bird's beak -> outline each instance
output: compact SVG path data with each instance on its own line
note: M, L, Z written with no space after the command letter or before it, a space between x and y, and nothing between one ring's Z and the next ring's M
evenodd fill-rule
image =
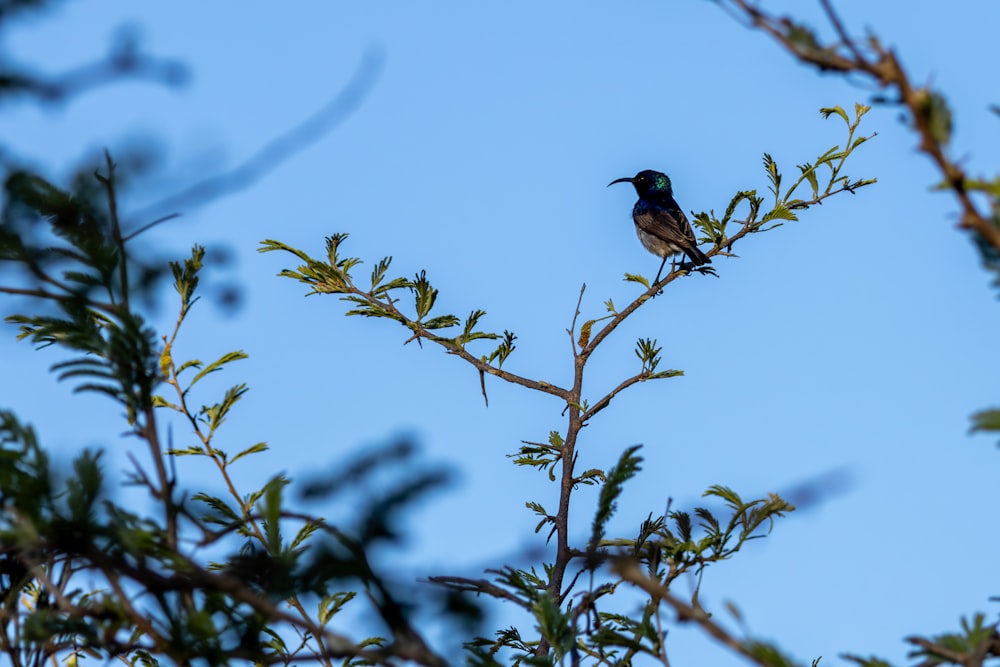
M619 183L627 182L628 183L634 183L634 179L631 177L628 177L624 178L620 178L609 183L607 187L609 187L614 184Z

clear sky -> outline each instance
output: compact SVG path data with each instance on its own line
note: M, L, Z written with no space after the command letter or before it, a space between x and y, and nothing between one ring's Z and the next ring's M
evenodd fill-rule
M291 260L255 252L260 240L273 237L319 255L330 232L351 233L346 251L370 262L388 254L404 276L427 268L443 312L489 311L483 326L519 335L509 370L563 384L572 370L566 330L584 282L583 316L599 316L607 297L624 306L636 292L623 273L654 275L659 263L634 237L629 187L604 188L609 181L651 167L668 173L684 210L721 212L737 189L767 190L760 156L770 152L787 174L844 139L842 121L821 119L818 108L867 101L874 91L796 64L761 34L748 31L706 0L602 3L137 3L112 1L69 3L4 35L10 53L51 73L98 58L123 24L138 29L146 51L187 62L193 79L179 91L135 81L89 92L59 107L5 106L2 140L54 178L65 177L87 154L154 141L163 160L154 177L124 202L135 212L184 186L241 164L260 147L317 110L348 81L367 51L380 57L381 69L358 111L249 189L192 210L146 234L147 248L179 259L194 242L227 249L232 262L207 274L208 288L237 283L244 298L235 312L202 301L174 354L208 360L235 348L251 356L216 379L218 390L244 380L252 389L228 422L218 445L233 452L263 439L273 448L241 469L246 490L282 470L297 480L402 435L415 437L427 462L446 463L458 482L412 513L408 563L414 574L477 574L539 541L525 499L552 505L555 491L542 475L514 468L504 456L564 425L558 401L488 379L490 406L484 407L475 371L429 346L402 345L406 332L384 321L343 318L344 305L330 297L302 298L303 287L275 276ZM776 231L750 238L735 249L740 258L714 260L720 278L694 276L678 281L629 321L593 361L588 386L597 395L638 369L631 348L639 335L659 339L666 367L684 369L686 377L638 385L618 398L583 434L581 465L608 468L629 445L643 443L644 470L623 497L612 531L631 536L649 511L693 506L707 485L724 483L748 498L831 478L827 494L793 514L731 562L707 570L700 601L725 621L724 600L737 604L753 634L775 640L803 662L850 652L904 661L904 636L957 628L960 614L996 610L996 472L1000 459L990 438L968 436L969 414L998 403L997 300L946 195L929 192L935 176L891 106L871 112L861 129L880 135L858 152L846 173L880 180L853 196L841 195ZM988 71L1000 5L969 0L940 3L839 2L842 15L855 34L869 27L897 48L916 82L933 81L957 110L954 150L974 172L992 173L986 154L1000 136ZM107 448L112 472L124 468L129 446L117 408L99 396L76 396L45 374L59 355L14 342L11 326L0 342L3 376L33 380L0 382L0 402L36 425L46 445L68 456L86 446ZM673 665L738 663L694 629L676 628L669 639ZM179 468L193 484L222 484L186 460ZM175 317L172 304L155 315L164 331ZM581 503L577 513L582 536L592 508Z

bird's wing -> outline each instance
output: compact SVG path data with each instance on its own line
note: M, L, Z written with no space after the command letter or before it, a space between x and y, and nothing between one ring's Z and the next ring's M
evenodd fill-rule
M691 226L684 213L675 202L671 201L671 206L656 206L644 207L645 211L635 211L634 219L635 223L643 232L669 243L684 247L689 247L698 245Z

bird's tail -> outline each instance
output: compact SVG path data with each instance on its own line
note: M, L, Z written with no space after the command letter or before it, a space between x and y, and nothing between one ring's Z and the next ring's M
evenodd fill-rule
M700 266L704 264L711 263L711 259L697 247L692 245L690 248L685 248L684 252L695 266Z

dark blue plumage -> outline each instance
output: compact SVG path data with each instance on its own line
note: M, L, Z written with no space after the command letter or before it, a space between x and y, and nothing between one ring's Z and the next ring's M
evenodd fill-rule
M667 258L683 252L695 267L712 262L697 246L697 240L688 219L673 197L670 179L663 173L645 169L632 178L619 178L608 185L624 182L632 183L639 197L633 209L633 219L637 235L647 250L664 259L654 283L658 282Z

